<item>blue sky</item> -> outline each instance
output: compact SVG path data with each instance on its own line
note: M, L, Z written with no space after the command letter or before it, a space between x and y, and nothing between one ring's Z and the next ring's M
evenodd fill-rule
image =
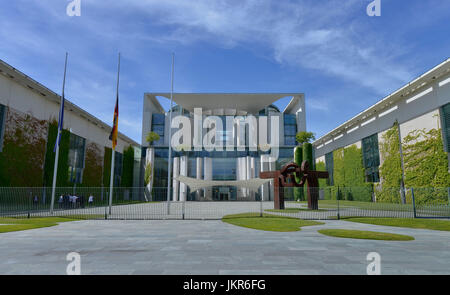
M273 0L237 0L225 1L203 0L81 0L81 17L70 17L65 14L69 0L2 0L0 7L0 58L60 94L65 52L69 51L69 63L66 93L67 98L110 125L113 115L118 51L122 53L119 130L139 142L141 137L143 92L170 92L171 51L176 53L175 74L175 92L301 92L306 94L307 128L319 137L439 63L450 57L450 0L420 1L381 0L382 8L380 17L367 17L366 7L371 1L367 0L295 1ZM287 104L285 99L276 103L281 109Z

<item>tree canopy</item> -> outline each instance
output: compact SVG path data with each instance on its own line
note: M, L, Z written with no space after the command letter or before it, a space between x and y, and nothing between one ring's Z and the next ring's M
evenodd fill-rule
M158 141L160 138L160 136L156 133L152 131L148 133L146 137L146 141L150 144L155 141Z
M301 131L296 134L296 141L301 145L304 143L309 143L310 141L315 139L315 134L312 132Z

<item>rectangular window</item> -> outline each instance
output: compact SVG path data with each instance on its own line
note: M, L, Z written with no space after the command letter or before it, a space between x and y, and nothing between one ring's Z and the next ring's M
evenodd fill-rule
M379 168L380 162L378 142L378 134L374 134L370 136L362 139L362 144L363 162L365 170L365 176L366 182L379 182Z
M4 133L6 118L6 108L4 105L0 104L0 152L2 152L3 142Z
M164 114L154 113L156 114L152 114L152 131L156 133L160 136L160 139L159 140L154 142L153 144L156 146L160 146L164 144L164 138L165 120L165 116Z
M296 144L296 137L294 136L285 136L285 145L295 146Z
M333 185L334 185L333 173L334 165L333 156L333 152L332 152L325 154L325 158L326 170L327 170L329 174L329 178L327 180L327 184L332 186Z
M123 154L120 153L116 151L115 154L114 173L114 186L120 186L121 184L121 180L123 168Z
M294 146L296 145L296 141L295 137L297 130L297 124L296 115L294 114L285 114L283 115L284 127L284 144L288 146Z
M85 146L85 139L72 133L70 134L69 153L68 161L69 167L69 182L73 183L82 184L82 174L84 166Z

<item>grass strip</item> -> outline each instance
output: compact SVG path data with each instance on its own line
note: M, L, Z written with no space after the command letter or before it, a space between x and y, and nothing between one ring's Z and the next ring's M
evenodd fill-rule
M343 229L322 229L317 231L324 235L341 238L363 239L374 240L398 241L409 241L414 240L414 237L403 235L390 233L370 231L351 230Z
M320 225L325 224L320 222L300 219L291 217L279 216L269 214L265 214L261 217L259 213L244 213L240 214L228 215L223 217L222 221L233 225L259 230L281 232L285 232L300 231L302 226L307 226Z

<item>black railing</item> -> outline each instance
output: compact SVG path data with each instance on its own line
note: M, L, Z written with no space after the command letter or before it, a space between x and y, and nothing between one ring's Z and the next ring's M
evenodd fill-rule
M110 191L106 188L88 188L84 187L56 188L53 209L51 205L51 188L5 188L0 188L0 216L28 218L36 217L57 216L84 219L220 219L226 215L244 213L273 214L308 219L337 219L349 217L383 217L406 218L450 218L449 188L408 188L403 192L405 202L402 202L402 191L398 188L387 188L372 191L366 187L335 187L313 188L319 196L319 208L315 210L308 210L306 187L302 194L295 193L293 188L285 188L285 210L274 210L273 191L254 193L247 191L237 190L236 196L222 194L219 199L211 189L203 191L179 193L178 198L169 197L171 202L167 202L167 188L154 188L150 191L146 188L114 188L111 209L109 205ZM301 196L298 200L294 198Z

